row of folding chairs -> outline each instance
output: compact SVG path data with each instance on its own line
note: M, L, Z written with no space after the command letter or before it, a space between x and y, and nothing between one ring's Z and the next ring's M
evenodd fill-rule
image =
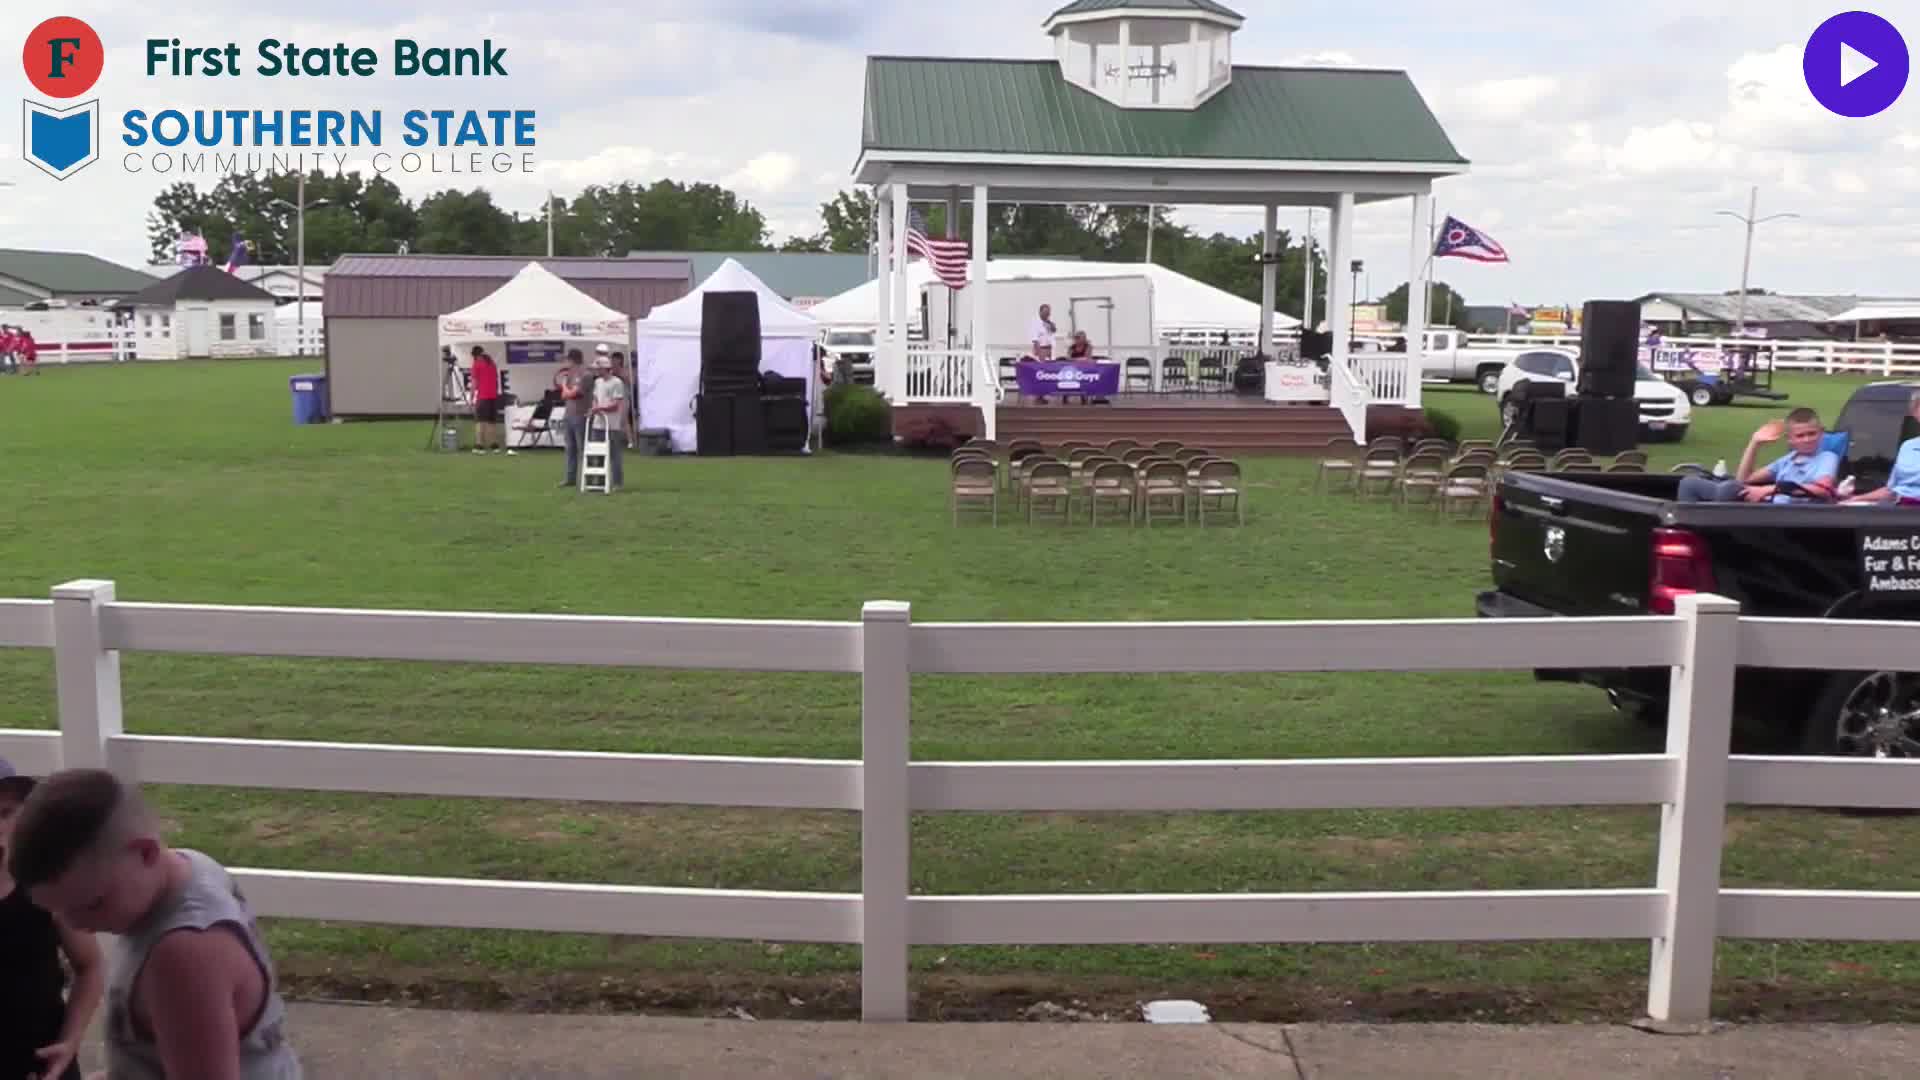
M1332 491L1336 480L1344 480L1355 497L1388 496L1397 508L1413 505L1416 495L1424 494L1437 516L1465 508L1491 510L1491 496L1503 473L1511 471L1567 473L1590 472L1646 472L1647 458L1643 451L1626 451L1605 466L1585 450L1569 449L1548 457L1527 443L1508 443L1496 449L1492 443L1468 440L1456 445L1442 440L1420 440L1407 447L1401 440L1389 437L1376 440L1363 449L1352 439L1333 439L1318 465L1314 489Z
M986 509L996 526L1003 486L1011 493L1015 509L1031 523L1043 510L1067 523L1074 519L1076 504L1084 505L1089 525L1101 524L1103 507L1116 511L1109 520L1152 525L1157 520L1191 520L1204 529L1211 515L1230 512L1236 524L1244 524L1244 486L1239 465L1199 448L1181 448L1167 455L1137 445L1117 456L1089 446L1076 447L1063 458L1043 452L1009 455L1011 463L1003 469L987 449L970 444L953 453L949 508L955 525L963 508Z

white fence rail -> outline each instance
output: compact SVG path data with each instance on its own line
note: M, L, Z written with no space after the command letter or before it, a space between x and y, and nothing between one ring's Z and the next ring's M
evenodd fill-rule
M25 325L35 336L38 362L55 365L180 359L182 344L177 338L181 325L175 317L148 312L135 315L131 321L119 321L111 311L92 307L41 311L0 311L0 323ZM318 318L310 318L303 326L296 320L269 316L263 340L219 340L217 323L204 347L214 357L265 355L293 357L319 357L325 354L324 326ZM239 334L251 333L251 326L243 315L234 327Z
M1664 338L1664 347L1715 351L1739 347L1756 346L1762 358L1771 360L1775 369L1783 371L1806 371L1827 374L1869 374L1890 378L1898 376L1920 376L1920 344L1810 340L1781 340L1742 338ZM1563 347L1579 348L1580 336L1476 335L1467 338L1472 345Z
M968 402L972 400L976 363L975 354L969 350L943 350L909 347L907 354L907 400L911 402Z
M1817 669L1909 666L1917 625L1741 618L1732 600L1686 596L1677 616L1577 620L1118 624L912 624L907 604L869 602L858 623L650 619L197 606L116 602L112 582L78 581L55 588L52 600L0 600L0 646L54 649L60 730L0 730L0 753L33 773L64 766L110 767L141 783L456 796L857 810L863 823L860 893L707 890L237 869L262 914L349 922L861 944L864 1018L907 1017L909 945L1646 939L1652 946L1647 1014L1662 1023L1695 1024L1708 1019L1716 940L1725 937L1920 941L1920 893L1721 888L1721 847L1728 804L1920 807L1920 761L1729 757L1732 685L1736 665ZM1605 756L1250 761L910 762L909 681L914 674L1526 670L1561 664L1573 654L1598 667L1669 667L1674 675L1666 752ZM120 650L185 653L858 672L863 683L861 760L690 757L127 735L121 723ZM1616 889L1191 895L909 896L909 819L914 811L1185 811L1662 804L1658 870L1649 887Z

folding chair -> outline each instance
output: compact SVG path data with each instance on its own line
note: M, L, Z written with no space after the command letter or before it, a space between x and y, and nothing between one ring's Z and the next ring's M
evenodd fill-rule
M558 391L549 390L526 419L513 427L517 435L513 449L524 449L538 446L542 438L550 436L557 442L563 439L561 431L557 430L553 420L553 412L562 404Z
M1215 459L1203 462L1199 470L1198 483L1194 491L1195 515L1200 528L1205 526L1208 500L1213 500L1217 509L1224 511L1229 500L1239 525L1244 525L1245 518L1240 466L1232 461Z
M950 507L953 525L957 526L962 504L972 504L976 509L983 501L991 516L992 525L997 526L998 495L997 466L990 458L970 456L956 457L951 467L950 490Z

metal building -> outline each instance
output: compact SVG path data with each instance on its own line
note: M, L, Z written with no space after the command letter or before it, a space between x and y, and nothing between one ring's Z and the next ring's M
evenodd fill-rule
M478 301L502 285L530 261L536 261L594 298L636 319L645 317L654 307L690 293L693 284L691 263L685 258L608 258L374 254L341 256L328 271L323 310L330 414L337 417L433 416L440 402L437 317Z

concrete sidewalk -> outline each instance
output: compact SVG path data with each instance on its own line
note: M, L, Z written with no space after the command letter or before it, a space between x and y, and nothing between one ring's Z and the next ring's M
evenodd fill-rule
M1920 1075L1920 1026L1738 1026L1704 1036L1660 1036L1615 1026L1341 1025L934 1023L875 1025L609 1016L483 1014L296 1003L292 1008L290 1032L306 1063L308 1080L619 1078L623 1080L1078 1080L1082 1078L1182 1078L1286 1080L1545 1080L1883 1080ZM102 1064L96 1040L83 1061L91 1069Z

